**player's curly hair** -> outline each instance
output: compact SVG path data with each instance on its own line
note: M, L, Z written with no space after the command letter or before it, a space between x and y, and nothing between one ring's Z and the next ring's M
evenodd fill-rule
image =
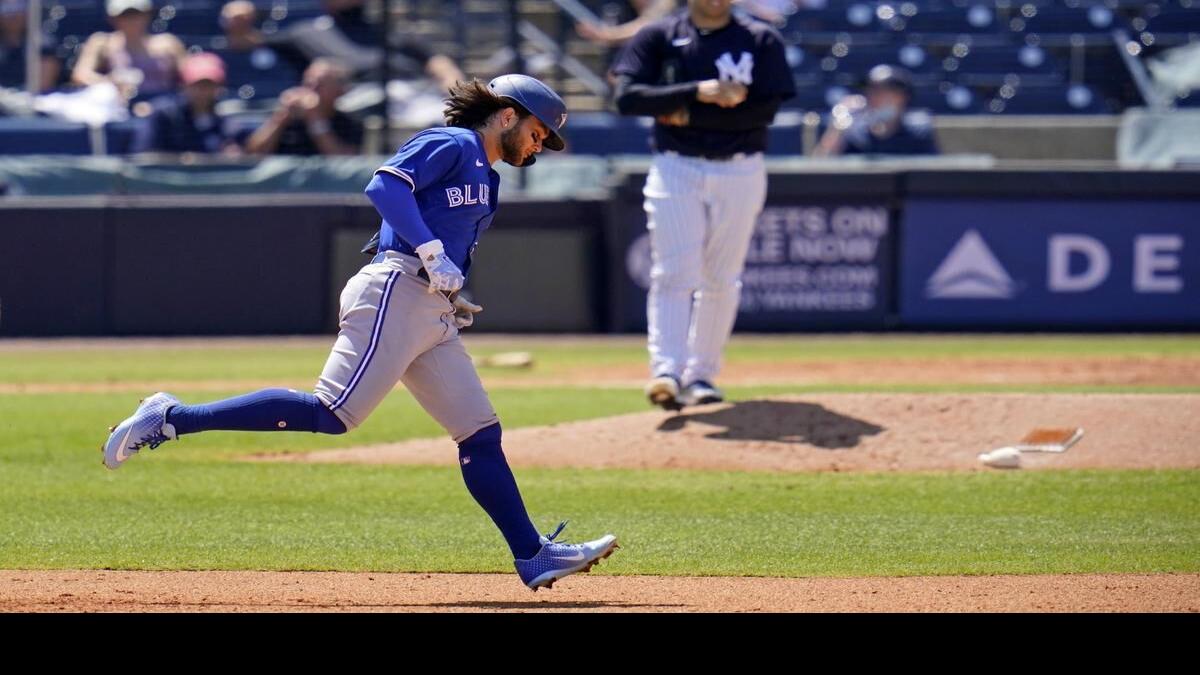
M486 83L474 78L468 82L457 81L449 90L449 97L445 100L446 106L443 113L447 126L475 129L485 126L492 115L501 110L510 107L515 109L520 119L531 114L528 110L514 101L498 97L491 90Z

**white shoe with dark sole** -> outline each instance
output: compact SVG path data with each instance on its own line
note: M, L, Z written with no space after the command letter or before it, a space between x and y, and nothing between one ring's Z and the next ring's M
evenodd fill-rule
M724 402L724 393L709 382L702 380L698 380L691 383L685 387L679 397L679 401L685 405L701 405Z
M678 399L680 392L679 382L675 377L668 375L654 377L646 386L644 391L650 403L669 411L678 411L683 407Z

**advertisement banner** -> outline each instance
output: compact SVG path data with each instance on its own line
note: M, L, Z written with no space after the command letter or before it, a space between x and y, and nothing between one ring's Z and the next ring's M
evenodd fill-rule
M851 199L823 202L806 199L800 203L782 198L770 199L757 221L743 272L741 296L735 331L792 331L819 328L883 328L889 309L893 241L890 211L884 203L855 203ZM620 299L614 329L626 331L645 329L645 297L649 288L652 263L650 239L639 203L637 209L624 209L624 223L617 237L621 244Z
M998 328L1182 326L1200 323L1200 300L1196 290L1200 277L1200 201L1007 200L913 199L906 201L900 245L900 317L904 325L918 327L994 327Z

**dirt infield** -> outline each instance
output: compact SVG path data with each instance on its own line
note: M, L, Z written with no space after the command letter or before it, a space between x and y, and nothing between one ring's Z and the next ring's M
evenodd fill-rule
M820 386L834 384L844 386L996 385L1181 386L1195 387L1200 381L1200 359L1185 357L1141 356L1137 357L1089 356L986 358L953 356L944 358L891 358L796 360L773 362L743 362L732 364L721 376L721 384L727 386L762 386L769 385ZM609 364L603 367L590 366L573 368L554 379L559 385L590 386L595 384L640 387L645 383L646 374L642 365ZM521 380L492 373L492 382L507 385Z
M565 612L1100 612L1123 611L1160 612L1200 612L1200 575L1097 575L782 579L778 578L570 576L550 591L529 592L510 574L415 574L284 572L0 571L0 612Z
M991 359L954 357L943 359L794 360L777 363L737 363L730 366L720 380L724 386L919 386L923 385L1062 386L1134 386L1195 387L1200 381L1200 358L1147 356L1143 357L1054 357ZM0 394L109 393L144 393L158 390L175 391L224 391L282 386L309 390L315 380L206 379L202 380L181 380L74 382L0 382ZM487 368L480 370L485 387L549 387L625 388L639 392L646 378L643 364L611 364L601 367L586 365L559 368L552 372L544 372L536 365L528 371Z
M1123 468L1200 468L1200 395L1021 394L822 394L780 397L691 408L681 413L648 412L549 426L522 428L505 432L505 451L514 466L609 468L674 468L776 471L892 471L981 469L977 454L1018 441L1029 429L1039 426L1083 426L1085 439L1064 454L1024 454L1023 467L1036 469ZM301 454L262 454L250 459L278 461L419 464L445 464L458 455L452 440L430 439Z

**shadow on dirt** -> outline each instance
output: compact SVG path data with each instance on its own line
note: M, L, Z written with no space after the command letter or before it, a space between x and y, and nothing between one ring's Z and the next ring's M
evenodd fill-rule
M586 609L655 609L678 610L689 606L682 604L649 604L614 601L551 601L547 602L533 601L462 601L463 602L428 603L420 606L435 608L456 608L479 609L512 610Z
M830 450L856 447L864 436L871 436L884 431L884 427L832 411L819 404L782 401L752 400L737 402L724 406L705 406L686 410L663 421L656 430L663 432L674 432L682 430L691 422L725 428L705 435L706 438L724 440L752 440L804 444Z
M189 611L227 611L235 607L261 612L269 611L324 610L359 612L370 610L433 609L517 610L521 611L542 610L594 610L617 609L680 611L691 607L685 604L645 603L614 601L475 601L416 603L367 603L271 602L261 603L202 601L195 602L179 601L154 602L133 600L128 602L112 601L108 602L110 612L119 607L118 611L143 611L152 607ZM55 607L60 610L79 611L64 603L40 603Z

